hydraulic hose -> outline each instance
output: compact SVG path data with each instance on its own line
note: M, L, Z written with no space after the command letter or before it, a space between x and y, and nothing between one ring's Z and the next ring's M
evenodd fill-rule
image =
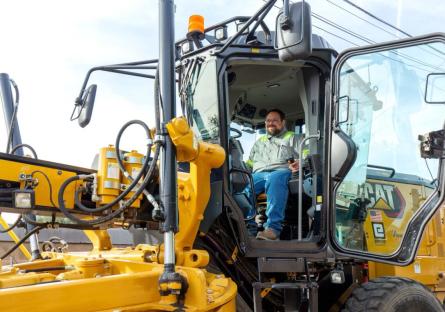
M123 133L130 125L137 124L143 127L147 134L150 139L150 141L148 145L149 146L149 150L147 153L146 158L144 163L148 163L147 158L149 161L151 149L152 144L153 144L150 137L150 130L147 125L143 122L139 120L133 120L128 122L120 129L120 130L116 139L115 147L116 151L116 156L118 163L118 165L121 171L125 176L128 179L133 182L137 178L133 178L130 173L129 173L125 170L123 162L120 154L120 140ZM142 175L146 168L144 166L140 172L138 172ZM127 189L130 188L129 186Z
M1 260L5 259L8 256L13 252L22 244L31 236L43 228L42 226L37 226L30 231L18 242L11 248L7 251L1 256L0 257Z
M91 213L95 213L104 211L111 208L117 204L129 193L130 193L137 184L146 170L149 164L152 144L150 131L148 127L144 122L137 120L133 120L126 123L119 131L116 140L116 155L119 161L120 160L120 152L118 149L123 132L132 124L138 124L142 126L146 132L147 136L150 140L148 145L145 159L142 168L134 179L131 177L131 182L129 186L115 199L111 202L101 207L97 208L91 208L87 207L81 203L78 199L76 194L75 198L76 204L80 210ZM125 170L120 161L119 166L122 172L125 174ZM59 199L60 202L60 196Z
M107 222L111 220L120 214L130 206L143 191L145 187L151 179L155 168L157 159L159 155L160 148L158 144L156 147L154 156L148 172L142 183L141 187L139 187L128 201L121 207L116 210L110 214L106 216L102 217L89 221L80 219L72 214L65 206L63 198L64 191L69 184L75 181L89 177L84 175L79 175L68 178L61 186L59 190L58 196L59 200L59 209L66 217L75 222L79 224L92 226ZM135 180L137 184L137 180L135 179Z
M12 230L19 224L22 219L22 218L21 214L14 223L9 227L2 230L0 230L0 233L6 233Z
M157 137L154 143L156 145L154 155L146 176L141 185L133 195L124 205L107 216L101 217L90 221L80 219L75 216L65 207L63 195L67 186L71 183L78 180L89 177L80 175L69 178L62 184L59 190L58 197L59 210L67 217L71 220L79 224L92 226L107 222L123 212L144 191L146 186L150 181L154 172L159 155L162 142L158 136L162 134L160 118L160 108L162 104L159 88L159 68L157 68L155 78L155 89L154 95L155 105L155 124ZM82 204L78 198L78 190L76 190L75 201L76 206L84 212L93 213L101 212L111 208L117 204L135 187L141 178L144 172L146 172L150 161L150 154L153 143L148 144L148 147L145 160L141 170L135 178L131 177L125 170L121 160L119 146L121 137L126 128L132 124L138 124L142 126L147 133L149 139L152 140L150 130L146 124L141 121L134 120L125 124L119 131L116 141L116 152L119 168L131 182L129 186L112 202L101 207L97 208L89 208Z
M25 147L29 149L33 155L34 159L38 159L37 154L34 148L31 146L27 144L19 144L15 146L14 146L10 152L8 153L13 154L20 148L21 148Z
M150 130L147 125L143 122L139 120L132 120L134 121L127 122L121 129L116 140L115 146L117 159L120 170L124 175L126 178L133 182L134 180L130 173L127 172L124 166L123 162L121 158L120 147L120 140L121 136L126 129L128 127L133 124L138 124L142 126L148 134L150 134ZM160 209L159 205L155 199L149 192L145 190L145 185L143 191L143 192L146 197L152 205L153 205L154 209ZM151 147L153 143L152 143L150 138L150 141L148 145ZM150 157L150 153L149 153L145 156L148 158ZM145 172L146 170L142 167L141 171Z

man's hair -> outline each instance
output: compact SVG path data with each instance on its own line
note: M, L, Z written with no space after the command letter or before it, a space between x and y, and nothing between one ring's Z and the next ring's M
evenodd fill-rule
M275 108L268 110L266 114L266 116L273 112L278 113L280 117L281 121L285 119L285 115L284 112L279 109Z

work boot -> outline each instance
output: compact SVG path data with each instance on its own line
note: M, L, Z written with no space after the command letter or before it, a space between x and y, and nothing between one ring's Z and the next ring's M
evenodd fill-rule
M262 240L275 240L279 239L279 237L274 230L270 228L267 228L263 231L258 233L256 237L257 239Z

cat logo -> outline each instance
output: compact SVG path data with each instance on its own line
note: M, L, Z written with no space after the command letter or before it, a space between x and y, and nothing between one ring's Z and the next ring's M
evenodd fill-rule
M377 209L390 211L394 209L393 208L389 206L383 198L379 198L373 207L373 209Z
M366 198L367 198L371 201L367 207L369 209L375 209L383 211L387 217L394 218L399 218L403 216L403 212L406 206L405 201L399 189L395 185L379 183L370 182L366 182L363 190Z

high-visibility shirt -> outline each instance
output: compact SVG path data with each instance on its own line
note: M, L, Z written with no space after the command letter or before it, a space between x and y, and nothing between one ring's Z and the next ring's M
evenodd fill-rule
M302 136L297 137L294 132L288 131L284 128L279 134L275 135L266 134L260 137L254 144L250 153L249 159L247 163L252 169L253 172L270 171L282 168L288 168L288 160L292 158L298 161L298 146L302 139Z

